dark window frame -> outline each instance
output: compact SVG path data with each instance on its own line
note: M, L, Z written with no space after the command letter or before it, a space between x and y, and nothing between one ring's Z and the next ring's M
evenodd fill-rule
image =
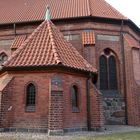
M25 104L25 111L28 112L35 112L36 102L36 97L37 91L36 84L32 82L29 82L26 86L25 93L26 91Z
M71 97L71 103L72 111L73 113L77 113L80 112L79 107L79 89L77 85L75 84L73 84L70 89Z
M99 78L100 82L100 90L118 90L118 83L117 68L117 60L114 54L114 53L111 52L111 50L108 51L110 51L109 53L105 53L105 52L104 50L104 54L102 54L99 58L99 70L100 76L99 75L100 80ZM101 73L103 69L102 68L101 63L101 59L103 56L106 60L106 64L104 65L106 65L104 69L106 68L106 76L102 77L104 76L100 74L103 74ZM102 83L103 80L101 79L106 77L106 81L103 82L105 83ZM108 86L104 87L101 85L103 85L105 84ZM111 64L111 57L113 61L112 61L113 63ZM102 72L105 74L105 71ZM111 70L114 69L113 71Z

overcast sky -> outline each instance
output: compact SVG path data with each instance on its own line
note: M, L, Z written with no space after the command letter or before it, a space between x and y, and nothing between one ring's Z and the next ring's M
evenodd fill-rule
M140 28L140 0L105 0L109 3L120 12L124 15L130 19Z

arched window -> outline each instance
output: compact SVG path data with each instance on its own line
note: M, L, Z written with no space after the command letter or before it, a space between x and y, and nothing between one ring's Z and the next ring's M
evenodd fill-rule
M4 52L0 54L0 64L3 64L8 58L8 57Z
M100 89L103 90L117 90L118 87L117 82L117 73L116 60L114 54L108 49L106 49L103 54L104 55L101 55L99 60L100 72Z
M26 92L26 107L30 107L35 106L36 98L36 89L34 84L31 83L27 85Z
M73 111L77 111L78 107L78 89L76 85L75 85L71 87L71 95L72 105L72 109Z

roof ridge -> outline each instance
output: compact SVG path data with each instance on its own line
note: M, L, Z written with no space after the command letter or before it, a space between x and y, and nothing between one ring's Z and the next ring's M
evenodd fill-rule
M52 46L52 50L54 54L55 60L57 64L61 64L62 63L59 56L57 49L57 48L54 37L52 31L53 30L50 25L51 23L53 25L51 21L46 21L48 22L48 26L49 34Z
M92 15L91 12L90 0L87 0L88 8L87 6L88 10L88 15L91 16Z
M10 58L2 65L4 66L8 65L10 62L12 60L16 58L16 56L18 56L21 51L25 48L29 41L30 42L32 40L32 36L34 36L43 25L45 22L41 22L43 23L39 25L27 39L28 40L25 40L21 46L10 56L12 57L8 57Z

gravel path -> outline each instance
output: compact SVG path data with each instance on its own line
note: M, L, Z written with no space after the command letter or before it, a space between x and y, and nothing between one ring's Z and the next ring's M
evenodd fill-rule
M140 127L127 126L123 125L117 125L113 126L114 125L110 126L105 126L105 131L101 132L89 132L83 131L85 132L79 132L67 133L63 136L47 136L47 134L41 133L21 133L17 132L17 133L14 132L0 133L0 137L6 137L7 139L8 140L12 139L10 138L15 138L17 140L26 139L24 140L28 139L33 140L31 139L36 140L69 140L81 137L88 136L102 135L106 134L117 133L127 132L136 131L140 131Z

